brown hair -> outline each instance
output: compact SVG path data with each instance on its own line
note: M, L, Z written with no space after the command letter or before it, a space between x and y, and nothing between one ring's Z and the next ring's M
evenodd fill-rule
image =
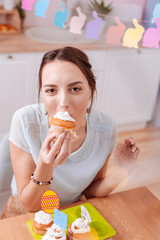
M88 112L90 112L93 104L93 100L94 94L96 90L96 79L92 71L92 67L90 63L87 55L82 51L76 48L67 46L67 47L56 49L48 52L43 56L42 61L40 66L39 75L39 85L38 98L40 98L40 93L42 86L42 73L44 66L48 63L52 62L56 60L65 61L71 62L78 66L78 67L82 72L86 78L91 89L91 104L88 110Z

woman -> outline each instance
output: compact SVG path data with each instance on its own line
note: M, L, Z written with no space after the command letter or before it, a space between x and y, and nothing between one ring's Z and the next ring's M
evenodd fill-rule
M119 183L125 179L127 175L133 168L139 152L139 149L133 139L125 139L116 149L114 159L117 167L106 178L106 171L109 158L115 148L117 132L112 118L92 109L93 99L96 89L96 81L91 69L91 66L85 53L73 47L64 47L64 48L51 51L45 54L42 60L39 73L39 98L41 93L43 104L27 106L17 111L13 116L10 137L10 149L11 157L14 173L14 177L12 181L12 194L18 197L12 197L12 206L14 205L13 200L19 201L24 207L23 211L30 211L32 212L40 210L40 200L43 193L50 188L54 190L60 198L60 204L66 204L78 200L83 194L86 198L95 197L102 197L108 195ZM54 132L50 131L50 121L53 115L59 111L67 111L76 120L76 132L79 137L76 141L71 142L70 135L63 131L56 140ZM119 168L126 170L119 175ZM43 185L35 184L42 181ZM51 180L53 176L53 183Z

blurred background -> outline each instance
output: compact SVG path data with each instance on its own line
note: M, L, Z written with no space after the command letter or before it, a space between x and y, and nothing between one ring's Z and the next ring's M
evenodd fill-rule
M45 17L35 16L35 8L38 1L33 1L32 10L22 10L20 1L10 0L6 3L6 1L0 0L0 81L1 85L0 90L0 107L1 117L0 134L1 138L0 153L0 212L10 193L10 184L12 176L12 169L8 154L4 151L7 141L7 134L9 130L13 113L19 108L25 105L38 102L38 72L41 60L45 52L55 48L70 45L80 48L88 54L94 73L97 78L97 95L95 99L94 108L112 116L117 124L119 130L118 141L130 136L134 137L140 145L141 153L135 171L115 191L120 191L139 186L146 185L160 200L160 152L159 148L160 140L160 90L159 86L160 80L160 49L142 47L141 42L139 44L139 48L130 48L114 45L105 44L106 33L111 26L115 24L114 17L117 16L121 22L125 24L126 28L133 28L132 18L136 18L139 23L146 29L152 27L157 27L151 21L156 4L160 4L160 0L104 0L101 7L101 0L94 1L90 0L79 1L77 0L69 0L63 1L69 13L68 19L65 23L65 29L61 29L53 25L54 17L57 11L62 10L62 1L56 0L48 2L49 6L45 12ZM87 17L86 23L93 18L92 11L96 10L99 15L104 21L103 29L99 33L99 39L87 39L84 34L85 24L81 35L73 34L69 33L69 25L71 18L77 14L76 9L77 6L81 7L82 11ZM6 23L10 25L14 24L14 29L9 32L9 28Z

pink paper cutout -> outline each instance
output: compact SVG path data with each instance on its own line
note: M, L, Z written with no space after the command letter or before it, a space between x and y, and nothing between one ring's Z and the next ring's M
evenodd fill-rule
M80 34L82 33L81 30L83 27L85 23L86 19L87 18L85 14L83 13L82 12L80 7L77 7L76 10L78 14L78 16L73 16L70 21L69 32L76 34Z
M142 26L138 24L137 20L134 18L132 21L135 27L136 28L128 28L125 32L123 39L123 41L122 45L126 47L132 48L136 48L140 47L138 45L139 42L142 38L143 34L145 30Z
M117 24L117 26L111 26L106 33L106 42L107 44L116 45L121 45L121 39L123 35L124 31L126 28L126 26L122 23L120 22L118 17L116 15L115 17L115 21Z
M159 48L160 46L159 47L160 37L160 20L157 18L154 19L154 20L157 26L157 28L148 28L145 32L143 37L143 41L142 46L148 47L151 48Z
M100 36L98 36L101 31L104 21L99 17L98 16L96 12L97 11L93 11L93 14L94 20L89 21L86 26L86 37L90 39L97 39L98 41L99 37Z
M22 0L22 9L30 11L32 11L32 7L35 1L36 0Z
M48 6L50 2L49 0L38 0L37 4L36 2L35 11L35 15L40 17L44 17L45 19L45 12L47 11L48 7Z

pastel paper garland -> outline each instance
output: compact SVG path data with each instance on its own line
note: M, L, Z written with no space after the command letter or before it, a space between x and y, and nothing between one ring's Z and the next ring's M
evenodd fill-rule
M142 46L152 48L159 48L160 38L160 3L157 3L153 11L153 16L151 22L155 25L156 23L156 28L152 27L145 30L143 26L141 26L135 18L131 20L133 21L134 28L130 28L126 29L126 26L121 22L117 16L114 17L117 26L110 26L108 30L105 35L106 38L105 41L106 44L116 45L118 46L122 44L122 46L132 48L138 48L141 40L142 40ZM98 40L99 39L99 35L102 30L104 23L103 19L99 17L96 11L92 11L93 19L87 22L85 29L86 38ZM82 29L84 25L87 18L80 7L77 7L76 9L78 16L74 16L70 19L69 28L69 32L76 34L82 34ZM65 28L65 23L67 20L70 12L66 8L64 2L61 3L63 11L59 10L55 13L54 21L53 24L61 28ZM47 11L50 0L37 0L37 3L35 5L35 15L41 17L45 18L46 11ZM35 0L22 0L22 8L25 10L32 11L33 5L35 2Z

